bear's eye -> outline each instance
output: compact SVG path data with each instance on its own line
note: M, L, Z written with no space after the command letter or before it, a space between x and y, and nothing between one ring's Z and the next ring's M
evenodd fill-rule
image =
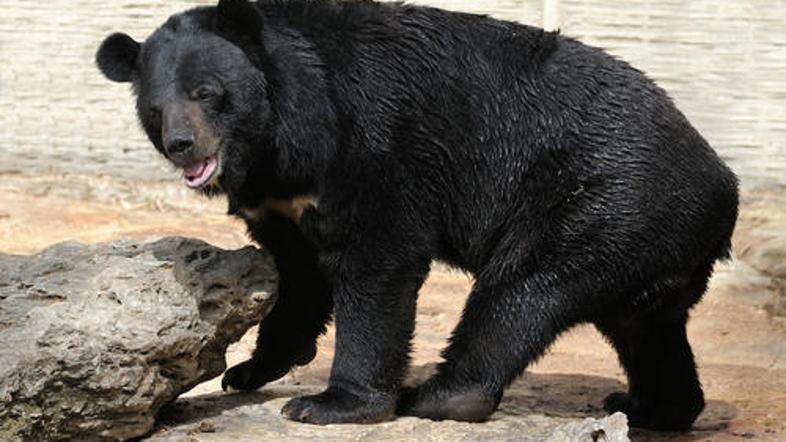
M191 95L195 99L205 101L210 100L218 96L218 91L210 87L205 86L201 86L194 90Z
M153 121L159 121L161 118L162 113L160 108L156 107L150 107L148 111L149 118Z

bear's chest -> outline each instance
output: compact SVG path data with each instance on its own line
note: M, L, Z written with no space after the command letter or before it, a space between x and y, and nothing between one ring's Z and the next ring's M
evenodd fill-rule
M241 217L248 223L260 223L267 217L273 214L286 218L299 225L307 208L311 207L316 208L318 204L318 200L316 196L310 195L287 199L267 198L257 205L253 207L241 207L238 212Z

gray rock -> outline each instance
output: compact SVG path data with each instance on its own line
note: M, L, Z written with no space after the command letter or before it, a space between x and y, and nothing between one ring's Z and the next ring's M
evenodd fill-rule
M546 442L567 442L571 441L582 442L629 442L628 433L627 417L622 413L618 412L601 419L588 418L582 421L572 422L556 429L548 438Z
M164 411L159 428L148 440L158 442L234 442L243 440L274 441L312 441L316 442L377 441L446 442L450 441L551 442L628 442L627 418L620 413L608 417L579 419L572 417L546 415L535 412L523 413L504 406L485 423L473 423L446 421L438 422L410 417L398 418L392 421L371 425L358 425L350 424L318 426L290 421L281 416L280 409L289 398L299 395L318 393L321 388L317 386L303 386L277 382L258 392L231 394L212 393L196 397L182 398Z
M225 349L268 313L274 302L276 273L270 256L251 247L235 251L224 251L199 241L180 238L168 238L148 243L128 240L94 245L67 243L52 247L33 257L0 255L0 440L120 440L144 435L153 428L156 411L182 393L225 370Z

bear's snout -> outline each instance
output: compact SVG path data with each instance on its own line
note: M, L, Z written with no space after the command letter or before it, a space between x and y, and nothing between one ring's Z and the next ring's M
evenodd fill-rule
M165 135L164 142L166 152L169 157L178 159L187 160L191 157L194 144L194 139L193 132L189 131L179 131Z
M193 159L194 152L195 136L194 132L190 126L182 106L175 103L173 103L164 107L162 118L161 135L165 152L168 158L179 165L187 163Z

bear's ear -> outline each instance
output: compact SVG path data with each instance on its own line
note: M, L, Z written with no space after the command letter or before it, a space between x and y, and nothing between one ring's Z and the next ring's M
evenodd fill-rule
M106 38L98 49L96 56L96 63L103 74L109 79L116 82L132 82L133 76L137 69L137 60L140 51L141 45L125 33L115 33Z
M260 12L255 5L247 0L219 0L216 11L217 19L217 29L220 31L227 31L235 33L254 37L258 36L263 26L263 19Z

